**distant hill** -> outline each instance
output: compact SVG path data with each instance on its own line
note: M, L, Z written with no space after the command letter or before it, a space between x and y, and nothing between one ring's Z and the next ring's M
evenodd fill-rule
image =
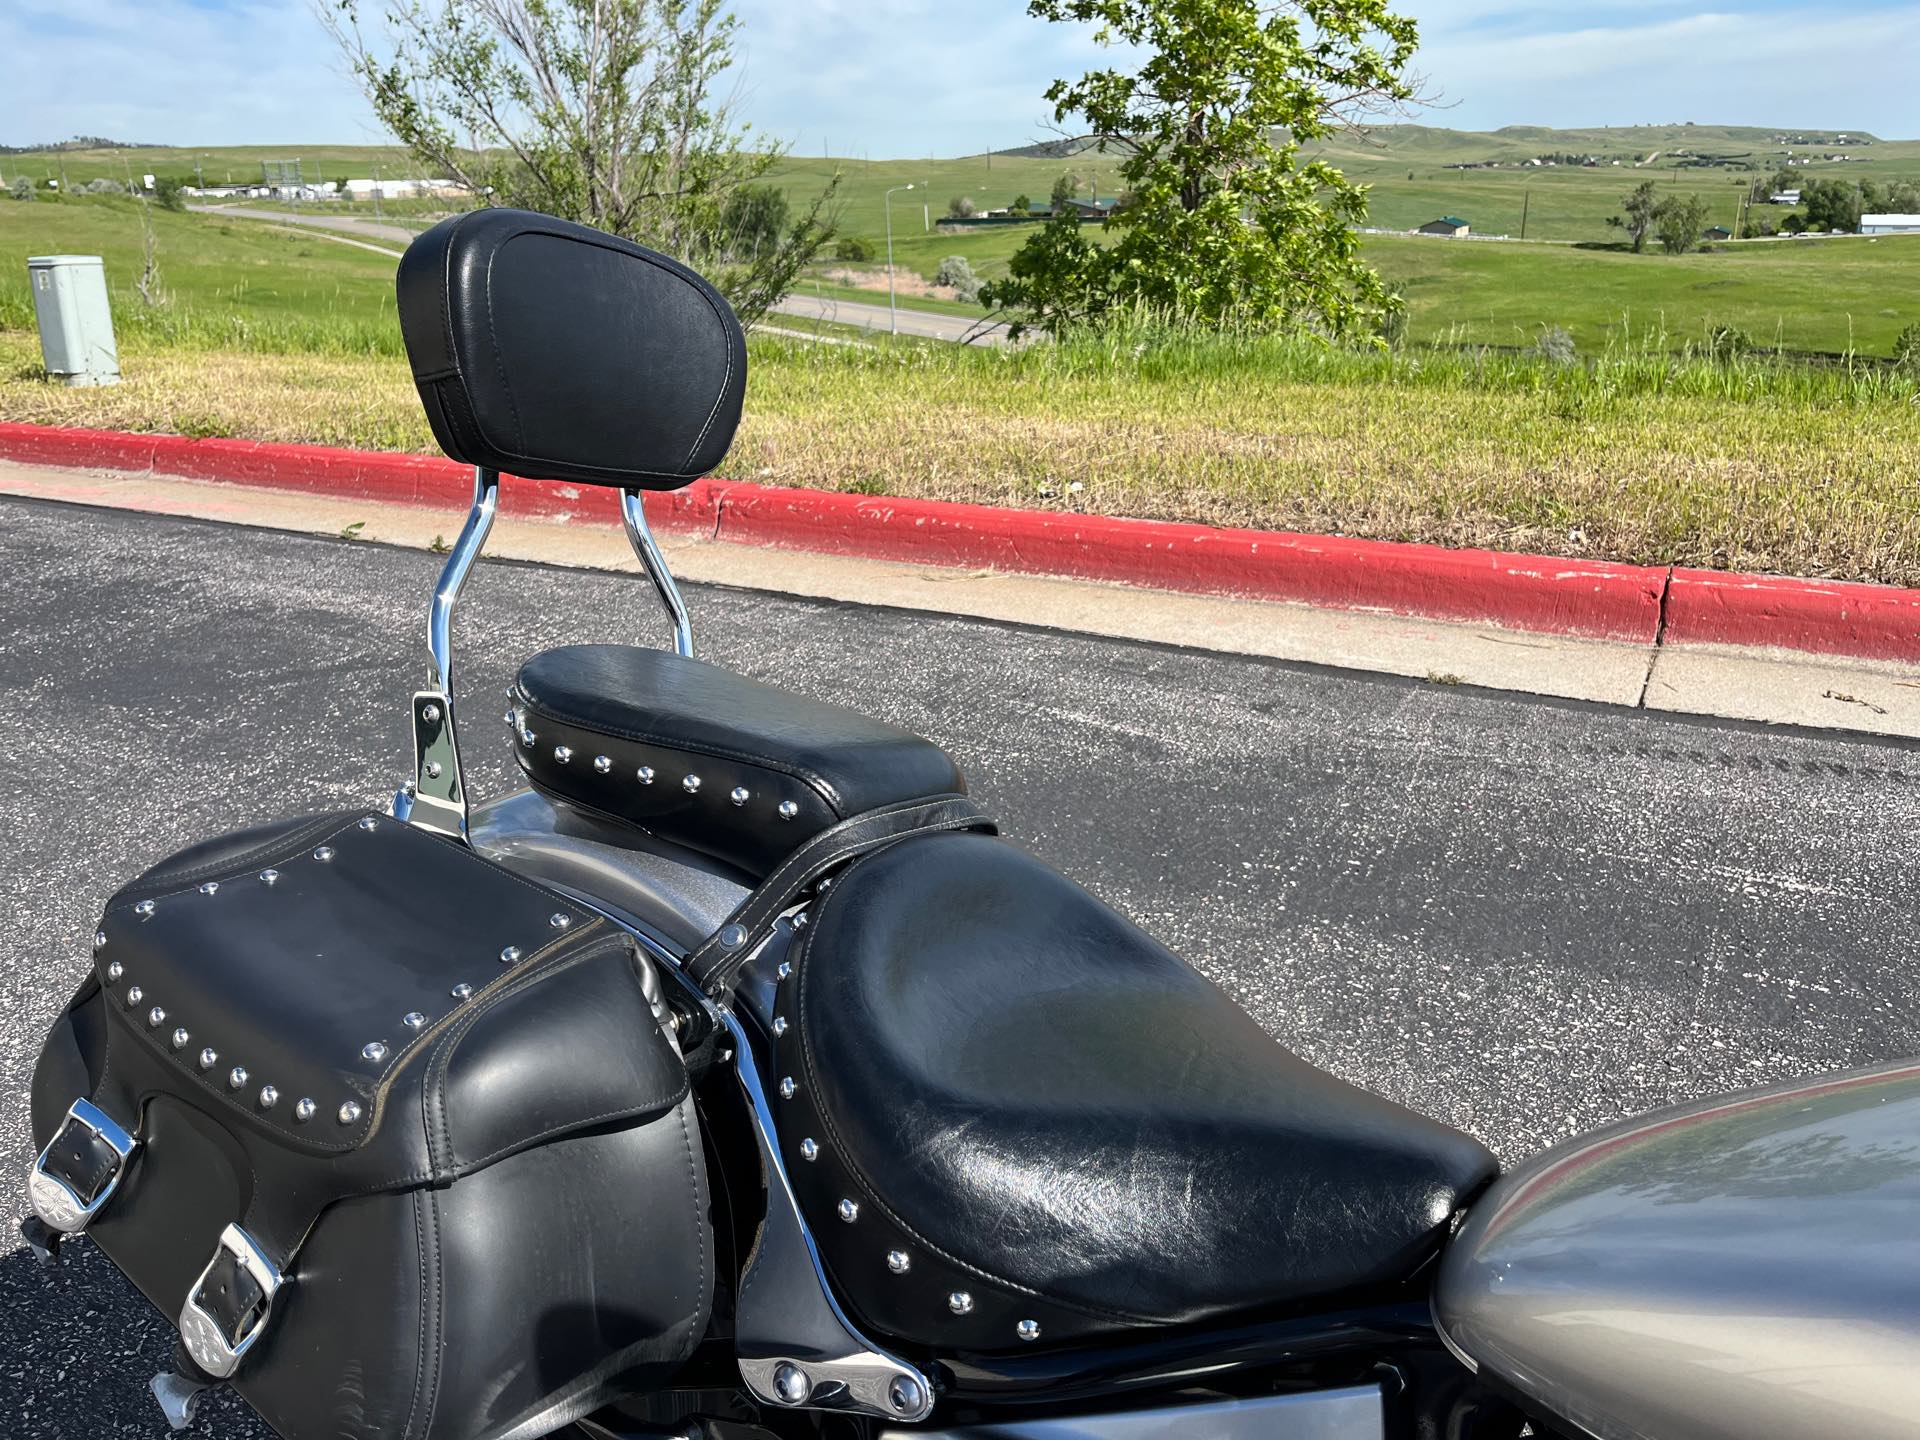
M1544 154L1590 154L1604 161L1679 151L1742 152L1769 155L1792 150L1832 148L1853 150L1865 155L1884 142L1874 133L1859 130L1693 124L1610 126L1566 129L1519 124L1484 133L1423 125L1403 124L1371 127L1361 134L1336 136L1319 148L1330 157L1362 159L1399 158L1415 164L1473 164L1497 161L1522 161Z
M127 142L92 136L76 136L71 139L51 144L21 145L0 145L0 154L33 154L96 150L113 150L157 148L148 142Z

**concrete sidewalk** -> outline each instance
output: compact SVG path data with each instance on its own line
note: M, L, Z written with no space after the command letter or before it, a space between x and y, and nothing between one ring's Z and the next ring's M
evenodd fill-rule
M1909 665L1720 646L1646 646L1369 613L1204 596L977 570L973 571L668 538L662 540L676 573L690 581L910 610L1019 622L1065 631L1270 658L1635 708L1920 738L1920 675ZM461 514L172 478L0 463L0 493L325 535L424 549L451 540L463 518ZM635 563L618 526L501 518L488 545L488 554L588 569L634 570Z

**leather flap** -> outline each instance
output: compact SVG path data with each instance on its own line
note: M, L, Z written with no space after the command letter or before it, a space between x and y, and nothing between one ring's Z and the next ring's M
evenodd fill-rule
M338 815L245 833L232 844L196 847L195 864L166 863L115 897L103 920L94 959L112 1018L106 1079L137 1109L155 1091L181 1095L228 1122L251 1152L273 1147L336 1161L323 1180L301 1177L300 1191L375 1189L454 1177L569 1129L666 1113L686 1091L686 1074L653 1018L628 940L590 912L443 839L385 816ZM268 1173L295 1161L290 1157L261 1163Z
M412 241L397 270L397 303L412 372L438 443L456 460L520 475L634 488L675 489L711 471L726 454L739 421L746 379L745 337L727 302L699 275L665 256L579 224L525 211L491 207L445 220Z

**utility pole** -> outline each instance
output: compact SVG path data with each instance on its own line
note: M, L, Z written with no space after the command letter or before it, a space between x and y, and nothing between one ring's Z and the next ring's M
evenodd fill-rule
M886 219L887 265L889 292L890 332L897 335L897 308L895 296L893 242L891 223L890 196L894 193L915 189L913 182L884 191L883 204Z
M374 184L372 194L375 217L380 218L381 189L379 167L375 165L374 170Z
M1524 240L1526 236L1530 206L1530 190L1523 190L1523 214L1520 229L1520 239Z

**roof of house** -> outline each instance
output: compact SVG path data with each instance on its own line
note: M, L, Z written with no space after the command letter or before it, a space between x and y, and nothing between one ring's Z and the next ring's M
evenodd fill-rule
M1468 227L1468 221L1455 216L1445 216L1438 220L1428 223L1435 224L1442 224L1457 227Z

